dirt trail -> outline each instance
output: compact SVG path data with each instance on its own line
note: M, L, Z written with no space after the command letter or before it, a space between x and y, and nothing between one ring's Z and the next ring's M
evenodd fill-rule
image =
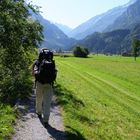
M43 125L42 120L38 118L38 117L35 113L35 95L32 95L29 101L24 102L19 104L18 107L24 114L21 118L22 119L18 120L15 130L16 132L12 139L13 140L66 140L66 134L64 131L63 123L61 114L60 113L60 107L56 104L54 96L52 102L50 118L49 123L49 125L46 129ZM28 110L27 113L25 110ZM26 108L27 106L27 109Z

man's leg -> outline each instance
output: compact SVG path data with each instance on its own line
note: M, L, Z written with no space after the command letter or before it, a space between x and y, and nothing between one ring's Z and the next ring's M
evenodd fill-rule
M47 123L48 123L49 118L50 114L50 110L51 102L53 94L53 89L51 85L47 84L46 85L44 90L43 99L43 108L44 122Z
M36 82L36 113L39 115L41 115L42 111L42 107L43 95L43 88L42 84L41 84L38 82Z

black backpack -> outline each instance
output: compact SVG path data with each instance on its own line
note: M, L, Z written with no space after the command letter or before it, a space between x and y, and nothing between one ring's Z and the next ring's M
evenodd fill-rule
M43 60L40 62L38 62L39 73L35 76L37 81L38 81L43 84L50 83L48 84L53 84L56 79L57 71L55 68L55 61L53 59L53 55L52 57L53 53L51 51L47 50L48 51L42 51L44 52L40 55L44 55L42 57Z

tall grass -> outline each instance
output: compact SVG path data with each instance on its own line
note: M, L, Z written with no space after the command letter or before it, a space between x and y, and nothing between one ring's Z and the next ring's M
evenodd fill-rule
M0 104L0 140L6 140L10 139L11 136L14 131L13 126L15 122L16 117L14 112L13 108L7 105L4 105Z
M99 140L101 139L106 140L135 140L140 139L140 58L135 62L133 58L122 57L116 56L92 56L89 58L78 58L70 57L64 58L60 57L56 57L56 61L58 72L57 84L55 88L56 94L58 98L59 103L63 106L63 114L66 131L73 133L73 137L70 137L70 139L76 139Z

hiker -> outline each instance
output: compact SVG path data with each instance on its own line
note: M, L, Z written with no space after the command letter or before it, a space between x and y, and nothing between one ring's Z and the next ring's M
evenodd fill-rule
M55 61L53 59L53 54L50 50L46 49L41 49L39 55L38 59L35 61L32 67L34 77L35 77L36 97L36 113L37 113L39 118L42 118L45 126L49 125L48 124L50 113L51 100L53 95L53 82L55 81L56 77L57 70L55 68Z

